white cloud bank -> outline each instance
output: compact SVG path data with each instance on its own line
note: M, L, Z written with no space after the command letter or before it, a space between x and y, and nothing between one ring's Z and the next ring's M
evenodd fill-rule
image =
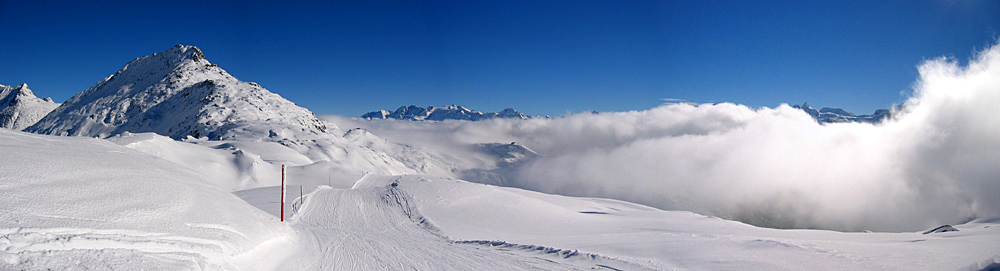
M919 66L920 80L914 84L914 94L893 119L879 125L855 123L819 125L802 111L786 106L756 109L727 103L712 105L668 104L642 111L577 114L554 119L424 122L394 121L365 121L327 116L341 127L362 127L391 140L444 151L457 150L462 144L517 141L545 156L519 169L508 185L550 193L615 198L667 209L683 209L730 218L764 226L791 228L818 228L839 230L916 231L943 224L963 222L973 218L1000 216L1000 45L981 52L963 68L954 59L942 58L929 60Z

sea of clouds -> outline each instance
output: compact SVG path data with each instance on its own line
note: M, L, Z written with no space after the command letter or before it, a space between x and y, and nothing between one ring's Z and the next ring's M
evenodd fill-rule
M894 118L879 124L850 123L820 125L804 112L783 104L775 108L755 108L727 103L694 105L677 102L642 111L575 114L551 119L423 122L382 120L368 121L336 116L323 117L341 127L362 127L391 141L421 146L443 152L462 150L466 144L497 142L519 142L544 156L515 170L506 185L555 194L614 198L671 210L689 210L769 227L788 228L815 228L848 231L917 231L944 224L956 224L974 219L1000 216L1000 45L981 51L964 66L952 58L929 59L918 66L919 75L912 96L894 112Z

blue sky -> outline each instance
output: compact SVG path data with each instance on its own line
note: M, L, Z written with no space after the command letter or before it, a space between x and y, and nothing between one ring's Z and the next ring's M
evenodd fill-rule
M568 112L640 110L654 107L667 97L695 102L732 102L757 107L806 102L814 106L840 107L856 113L868 113L902 101L917 76L916 65L926 59L949 55L964 62L974 51L996 43L1000 29L1000 1L632 1L341 1L284 3L241 1L200 2L196 1L75 1L57 2L0 0L0 84L13 85L27 82L37 94L62 101L111 74L133 58L162 51L176 44L198 45L211 60L241 80L255 82L319 114L359 115L372 110L415 104L423 106L457 104L483 111L497 111L510 106L529 114L559 116Z

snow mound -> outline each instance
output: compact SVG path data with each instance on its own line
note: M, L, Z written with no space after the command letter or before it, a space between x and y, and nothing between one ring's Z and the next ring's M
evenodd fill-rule
M949 225L943 225L924 232L923 234L937 233L952 232L957 231L959 230Z
M0 197L5 201L0 207L0 269L90 268L97 269L239 269L268 260L279 261L284 255L277 253L262 256L257 253L269 243L292 241L295 237L294 232L275 218L251 206L230 193L211 184L205 176L170 162L99 139L76 137L57 137L32 134L0 129L0 173Z
M28 88L27 84L22 84L15 87L0 85L0 127L16 130L21 130L32 125L42 118L54 109L60 104L53 102L51 98L39 98Z
M228 191L234 191L266 186L280 185L280 166L264 161L260 156L242 149L232 144L206 145L194 144L175 140L153 133L147 133L137 134L125 133L108 139L112 142L148 154L161 158L203 174L213 185Z

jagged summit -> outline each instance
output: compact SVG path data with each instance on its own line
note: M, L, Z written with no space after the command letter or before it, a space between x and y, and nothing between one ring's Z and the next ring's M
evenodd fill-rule
M38 98L28 87L26 82L14 87L4 85L0 85L0 127L17 130L21 130L35 123L59 105L50 98Z
M146 56L137 58L129 63L140 61L147 59L155 59L168 61L172 63L178 64L181 62L188 60L198 62L204 61L205 63L209 63L201 50L194 46L178 44L162 52L156 53Z
M403 106L392 112L385 110L374 111L362 115L361 118L366 119L390 119L411 120L415 121L424 120L432 120L436 121L447 120L466 120L475 121L496 118L508 118L527 119L532 117L510 108L506 108L500 112L481 112L469 109L462 106L454 105L439 107L430 106L424 108L413 105L409 106Z
M323 133L327 128L313 113L267 90L256 83L239 81L217 65L211 64L205 57L201 50L194 46L176 45L164 51L132 60L115 73L69 99L47 116L26 130L43 134L106 137L128 132L153 132L177 139L191 137L206 137L210 139L243 138L264 138L284 135L286 130L298 133Z
M871 115L856 115L840 108L835 108L825 107L818 110L813 108L806 102L801 105L792 105L793 108L801 109L814 118L818 123L834 123L855 122L878 123L886 118L891 117L891 111L886 109L878 109Z

